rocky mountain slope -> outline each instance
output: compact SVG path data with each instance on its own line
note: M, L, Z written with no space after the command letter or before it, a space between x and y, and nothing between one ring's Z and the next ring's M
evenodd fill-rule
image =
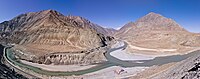
M10 40L7 42L15 43L15 49L27 53L29 57L23 56L21 56L22 58L32 60L36 57L37 59L47 55L48 54L58 52L75 52L80 53L83 51L92 50L90 49L95 49L106 46L108 41L111 41L113 38L106 35L102 34L103 32L98 30L98 28L103 28L95 24L94 24L87 20L81 17L75 16L65 16L58 12L53 10L46 10L44 11L27 13L18 16L9 21L6 21L0 24L1 33L1 37L2 41L3 39ZM29 56L34 56L32 57Z
M155 48L166 49L178 49L186 46L193 47L200 46L200 36L199 34L191 33L186 30L178 24L173 20L169 18L163 17L162 15L151 12L152 13L150 13L139 19L135 22L132 22L128 23L121 28L116 34L115 32L115 37L120 38L118 39L123 39L127 41L132 45L135 45L141 47L150 48L157 49Z
M185 60L181 61L182 62L179 62L172 67L168 69L162 73L160 73L151 77L150 79L199 79L200 73L199 75L200 69L199 71L200 65L200 55L198 54L200 51L195 51L196 54L193 55Z
M101 33L107 36L112 36L118 31L112 28L105 28L98 25L96 24L91 25L93 26L96 31L97 29L97 32Z

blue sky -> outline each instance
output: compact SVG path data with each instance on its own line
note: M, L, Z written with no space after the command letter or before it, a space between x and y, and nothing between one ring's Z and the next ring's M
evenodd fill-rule
M118 28L131 21L135 21L139 18L149 13L149 12L153 12L158 13L169 18L172 18L186 29L192 32L200 32L200 0L1 0L0 3L0 22L7 20L9 20L18 15L23 13L30 12L34 12L42 10L52 9L62 13L62 14L66 15L70 15L81 16L91 21L104 27L107 27Z

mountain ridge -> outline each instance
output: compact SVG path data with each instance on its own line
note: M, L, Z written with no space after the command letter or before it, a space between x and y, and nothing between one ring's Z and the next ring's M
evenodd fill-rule
M64 63L60 61L66 61L65 65L66 64L72 64L76 62L83 63L100 62L103 58L104 60L103 54L109 42L114 38L103 34L96 27L102 28L104 32L104 28L100 26L98 26L86 19L82 17L76 16L65 16L62 14L54 10L43 10L45 11L34 12L22 14L8 21L6 21L0 24L1 32L1 39L3 39L9 43L14 43L15 45L14 49L19 50L26 54L22 55L19 55L19 53L15 53L21 58L26 60L35 62L40 63L45 63L46 61L50 61L51 63L58 64L62 64ZM79 56L80 59L73 58L72 60L66 60L63 58L58 57L54 58L48 59L49 54L54 53L58 53L60 52L66 52L64 53L68 55L62 55L68 57L69 54L71 58L71 56L74 57ZM77 53L79 54L75 55L73 55ZM27 56L23 56L26 55L27 54ZM92 51L90 50L93 49Z
M130 23L130 22L124 25L121 29L116 32L114 36L119 39L125 40L125 41L129 42L130 45L148 48L159 49L159 48L164 49L179 49L179 50L175 52L184 52L180 50L185 50L186 48L184 47L195 47L200 46L199 35L194 33L189 32L173 20L169 18L167 18L159 14L158 14L151 12L135 21ZM131 47L130 50L132 50Z

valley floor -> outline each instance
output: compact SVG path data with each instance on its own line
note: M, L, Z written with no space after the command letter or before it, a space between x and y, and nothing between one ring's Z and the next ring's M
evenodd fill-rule
M162 58L156 59L156 57L160 57L162 55L155 55L157 56L143 54L133 53L127 52L126 48L122 48L125 47L127 47L124 42L120 41L113 45L112 47L114 51L112 51L111 50L110 55L118 59L127 63L126 61L131 61L129 64L132 62L137 61L144 61L142 62L137 62L133 64L128 67L129 66L123 65L126 67L118 66L112 66L93 72L87 73L83 75L77 76L64 76L60 77L52 76L51 77L52 78L75 78L80 79L78 78L89 79L100 79L123 78L132 77L133 76L137 78L144 78L145 76L145 75L149 77L153 76L156 74L162 73L162 72L171 67L177 63L172 63L175 61L179 61L185 59L185 56L181 57L181 59L174 59L172 55L172 60L165 60L166 58ZM78 65L56 65L58 66L52 65L47 65L31 63L23 60L21 62L28 65L40 68L44 70L53 71L77 71L91 68L95 66L95 65L80 66ZM161 66L157 66L159 65L159 63L161 63ZM115 48L119 48L120 49L115 49ZM51 78L49 77L47 77L45 78ZM176 56L179 57L179 55ZM174 56L175 58L177 57L175 56ZM151 61L151 63L148 62ZM133 66L136 65L138 66ZM143 47L142 49L144 49ZM191 50L190 52L192 52ZM162 60L164 59L164 61ZM160 62L158 63L156 62ZM164 62L164 64L162 63ZM186 57L187 59L187 56Z
M117 58L121 60L130 60L134 61L141 60L150 60L155 58L158 57L170 56L175 55L181 55L190 53L194 52L198 50L200 50L200 48L193 48L192 50L188 51L185 52L180 54L181 53L162 53L163 52L175 52L178 50L174 49L155 49L145 48L134 46L129 44L129 47L135 50L146 51L153 51L160 52L160 53L154 54L148 54L142 53L144 54L140 53L141 54L137 53L131 52L127 50L117 50L111 53L112 56ZM174 67L175 66L181 62L174 62L165 64L159 66L157 65L151 67L147 67L145 68L139 72L135 72L134 75L129 75L133 77L130 77L130 79L150 79L156 77L158 75L160 75L165 72L169 69ZM135 66L134 68L136 68Z

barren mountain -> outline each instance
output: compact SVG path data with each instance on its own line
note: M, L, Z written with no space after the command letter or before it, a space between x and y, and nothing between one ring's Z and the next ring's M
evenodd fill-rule
M120 37L121 37L127 34L127 33L135 30L136 26L134 22L130 22L126 24L115 33L115 36Z
M96 24L92 24L93 28L96 30L98 30L96 31L107 36L112 36L118 31L112 28L105 28L100 26Z
M117 37L121 39L123 39L129 42L131 45L136 46L147 48L156 49L176 49L178 50L183 48L184 47L193 47L200 46L200 40L199 42L200 36L199 34L197 34L191 33L187 31L173 20L162 16L162 15L151 12L152 13L150 13L139 19L135 22L131 22L123 26L115 35Z
M109 41L113 38L104 35L95 28L97 27L101 28L102 27L96 25L85 19L81 17L75 16L65 16L58 12L53 10L44 10L46 11L34 12L28 13L20 15L9 21L6 21L0 24L1 32L2 39L8 38L5 40L11 40L8 42L15 43L15 48L18 50L28 53L29 56L34 55L32 56L38 57L43 56L47 56L47 54L63 52L73 53L73 52L77 53L80 52L84 53L91 52L90 50L93 49L93 50L101 47L105 47L107 45L107 41ZM85 54L82 54L80 58L76 60L81 60L82 55L84 58ZM95 57L96 55L94 54L90 57ZM43 57L43 62L45 58L46 57ZM97 56L102 56L98 54ZM52 59L51 63L54 60ZM102 54L103 52L99 53ZM28 58L23 58L26 59Z

